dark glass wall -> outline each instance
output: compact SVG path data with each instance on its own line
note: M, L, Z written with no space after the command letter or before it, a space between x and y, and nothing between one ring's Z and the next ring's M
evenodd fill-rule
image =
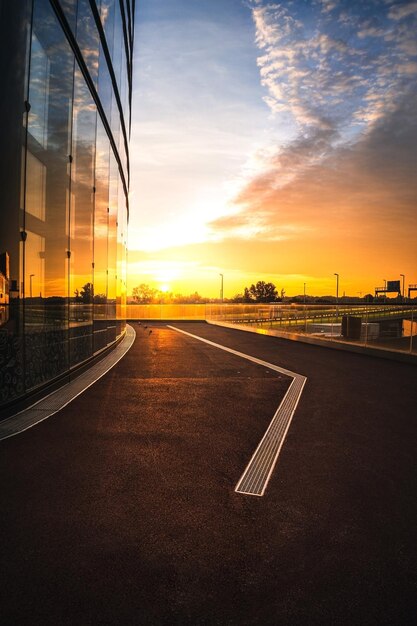
M131 65L132 60L134 3L120 0L21 0L15 3L0 0L0 78L4 87L0 103L2 147L0 157L0 183L2 190L0 213L0 413L18 399L57 380L116 341L125 332L126 275L126 252L128 209L127 193L129 181L128 135L130 126Z

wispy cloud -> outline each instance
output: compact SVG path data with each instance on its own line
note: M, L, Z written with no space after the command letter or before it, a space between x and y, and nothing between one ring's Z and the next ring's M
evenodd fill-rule
M215 221L210 226L224 237L236 237L247 228L251 229L256 219L257 233L262 235L263 241L286 239L305 244L309 241L338 239L340 246L350 245L354 239L368 242L367 248L362 248L360 254L369 254L373 247L373 236L379 237L382 230L401 237L404 245L409 251L415 249L417 191L415 142L417 135L417 95L409 93L395 110L353 144L331 147L332 132L318 131L305 140L299 139L271 158L269 169L248 183L235 200L242 209L233 216ZM281 172L295 172L292 180L280 186ZM413 254L417 262L417 253Z
M414 44L416 23L414 19L417 3L413 2L391 6L379 1L377 10L371 14L355 3L322 1L307 7L302 3L256 3L252 10L257 43L261 53L258 59L262 84L266 90L265 101L274 114L290 113L301 131L306 126L337 127L342 131L361 132L393 106L401 97L410 75L415 71L416 52ZM372 115L367 103L372 93ZM328 13L332 13L330 26L328 20Z
M415 2L391 4L382 0L365 9L355 3L317 0L308 7L303 3L255 3L252 8L259 54L258 60L261 82L267 93L264 99L277 119L289 114L295 125L292 139L269 148L262 171L247 181L235 199L236 212L211 224L216 233L247 237L250 232L274 239L296 237L295 224L300 228L299 235L314 231L330 215L335 213L345 221L359 211L366 223L375 217L374 206L388 215L394 206L408 206L408 212L413 211L407 203L416 191L414 169L417 132L415 110L409 107L416 95L414 76L417 71L417 57L413 45L417 24L415 17ZM369 199L361 205L358 197Z
M362 278L364 265L378 275L384 263L390 269L389 255L401 255L401 271L411 275L417 265L415 238L417 213L416 150L417 1L411 0L288 0L214 0L208 3L162 0L144 0L140 14L146 25L137 32L138 58L133 130L136 142L132 151L132 170L135 183L129 247L142 249L143 259L191 262L181 272L211 275L217 290L217 265L229 276L255 273L308 277L309 282L329 272L329 257L341 272ZM148 277L151 268L143 264L135 269Z

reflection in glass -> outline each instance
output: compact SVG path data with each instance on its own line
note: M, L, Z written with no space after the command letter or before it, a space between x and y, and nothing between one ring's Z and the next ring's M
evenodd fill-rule
M71 50L47 0L37 0L34 5L29 91L30 110L28 118L25 202L25 221L26 239L24 243L23 276L23 294L25 298L24 330L25 336L25 388L30 389L52 379L68 368L68 325L66 304L68 272L66 251L68 247L68 154L74 59Z
M99 61L99 36L95 24L91 8L88 0L78 0L76 35L77 42L80 48L92 79L96 87L97 85Z
M26 175L26 211L35 217L42 221L45 221L46 187L46 165L28 150L27 152Z
M94 206L94 175L96 120L96 108L80 70L76 67L74 79L73 130L70 212L70 248L71 252L70 263L70 361L72 366L92 355L92 315L93 293L93 228Z
M103 126L99 118L97 124L95 173L95 185L96 189L95 198L94 225L94 353L107 345L107 284L108 278L107 273L108 261L109 199L109 142Z
M19 398L70 372L71 367L85 362L89 357L112 344L125 329L127 211L124 190L120 177L120 161L127 181L127 155L120 125L120 113L113 89L108 62L102 50L90 0L32 0L27 3L27 14L16 1L16 15L20 16L19 30L26 33L27 55L21 40L9 55L22 57L22 70L13 84L8 73L2 100L15 109L24 102L24 111L9 133L10 142L15 141L15 178L2 189L8 215L0 214L0 409ZM129 113L126 53L119 0L101 0L96 3L104 29L126 120ZM104 117L97 114L96 106L69 42L74 37L103 107ZM132 24L126 24L127 31L132 33ZM124 2L126 15L131 16ZM60 22L53 7L60 13Z
M110 343L116 339L116 307L117 285L117 222L118 200L118 188L119 176L117 163L112 152L110 158L109 196L109 225L108 248L108 342Z
M100 15L106 38L107 44L109 49L110 55L113 55L113 48L114 26L114 17L116 0L101 0L100 5Z
M31 58L30 100L30 109L28 118L31 135L44 148L46 148L47 138L48 93L49 91L49 60L45 50L34 31L32 35Z

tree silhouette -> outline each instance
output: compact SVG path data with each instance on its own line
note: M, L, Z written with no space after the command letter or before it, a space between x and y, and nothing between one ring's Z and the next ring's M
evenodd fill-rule
M79 294L79 297L84 304L89 304L93 302L93 298L94 288L92 283L89 282L84 285Z
M253 283L249 289L245 288L244 298L249 297L249 301L256 302L272 302L277 300L278 293L275 285L270 282L266 283L265 281L258 281L255 286Z
M134 300L138 303L145 304L150 303L156 300L158 292L156 289L152 288L148 285L143 283L138 286L134 287L132 291L132 296Z

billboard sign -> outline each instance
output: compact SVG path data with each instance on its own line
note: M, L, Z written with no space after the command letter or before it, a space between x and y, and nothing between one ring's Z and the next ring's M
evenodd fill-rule
M397 280L393 281L387 281L387 285L386 290L388 292L396 292L400 293L401 291L400 284L400 280Z

